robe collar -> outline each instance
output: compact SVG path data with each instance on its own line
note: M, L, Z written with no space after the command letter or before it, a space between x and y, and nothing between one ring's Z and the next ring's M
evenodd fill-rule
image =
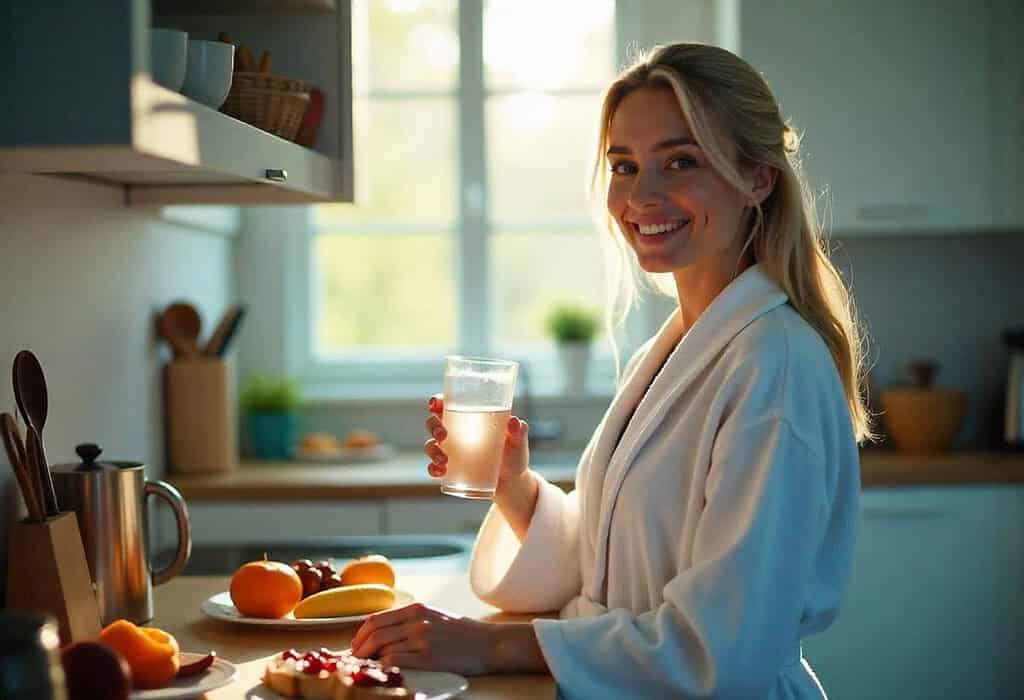
M636 455L674 401L703 371L738 333L757 318L788 301L788 296L756 263L740 274L715 298L684 335L682 318L678 307L664 322L644 356L624 379L604 418L596 446L591 455L587 491L588 499L601 514L595 541L595 574L585 593L595 602L606 603L607 558L611 519L619 491Z

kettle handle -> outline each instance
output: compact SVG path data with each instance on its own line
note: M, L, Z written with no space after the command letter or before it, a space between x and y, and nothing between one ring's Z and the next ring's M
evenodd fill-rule
M145 486L145 496L154 495L164 500L171 506L176 519L178 542L174 560L165 568L152 572L153 585L160 585L167 582L179 574L187 565L191 552L191 528L186 505L178 490L164 481L146 481Z

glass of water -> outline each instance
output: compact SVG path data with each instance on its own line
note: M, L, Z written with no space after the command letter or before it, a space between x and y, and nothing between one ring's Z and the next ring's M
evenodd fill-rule
M445 475L441 488L443 493L466 498L493 499L499 475L507 425L510 417L519 363L505 360L456 356L448 356L444 378L444 406L442 418L447 434L443 448L448 458Z

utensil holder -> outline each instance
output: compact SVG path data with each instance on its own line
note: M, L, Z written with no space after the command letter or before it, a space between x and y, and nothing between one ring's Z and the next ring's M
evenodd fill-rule
M12 609L30 610L52 615L57 621L62 644L97 638L101 630L98 604L93 587L75 513L65 512L42 522L19 521L12 525L8 548L7 606Z
M188 357L174 360L166 367L166 394L168 466L173 473L204 473L229 471L237 466L238 444L238 430L234 398L233 373L226 360L210 357Z

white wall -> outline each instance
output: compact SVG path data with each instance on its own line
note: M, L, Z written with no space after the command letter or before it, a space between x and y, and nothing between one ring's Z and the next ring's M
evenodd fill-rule
M197 305L208 330L233 299L232 236L201 229L230 227L234 210L219 208L126 208L121 189L63 179L0 173L0 411L15 411L9 368L17 351L30 348L44 365L49 391L49 411L44 436L49 460L55 464L75 460L74 445L94 441L104 449L104 458L147 462L147 477L158 478L164 471L160 378L167 351L157 343L153 327L154 312L180 297ZM22 507L5 455L0 455L0 514L0 575L6 571L6 532L13 504Z

